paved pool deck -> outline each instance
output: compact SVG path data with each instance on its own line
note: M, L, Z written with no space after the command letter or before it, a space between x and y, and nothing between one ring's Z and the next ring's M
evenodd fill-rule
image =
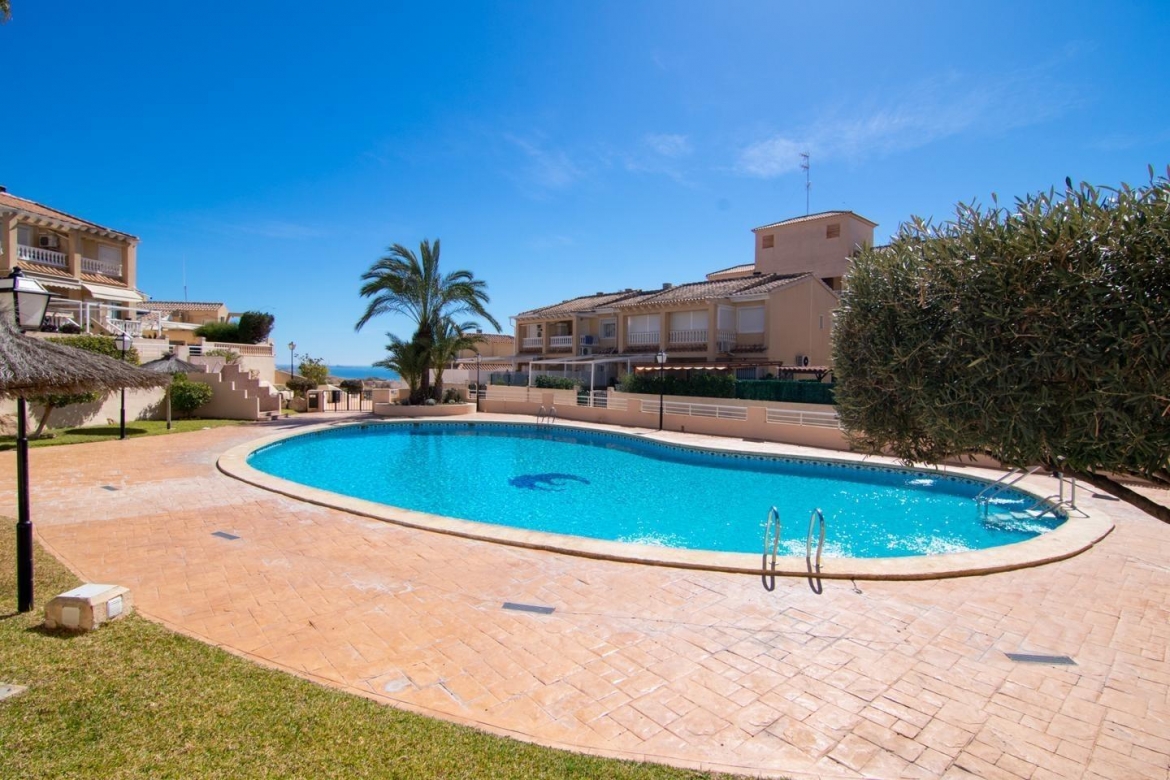
M1170 528L1129 506L1082 491L1078 503L1113 520L1116 529L1088 551L1067 560L1012 572L930 581L822 581L819 595L805 578L778 578L775 591L765 591L759 577L588 559L407 528L268 492L223 475L215 465L221 452L287 427L345 419L338 415L306 415L291 421L31 451L32 513L39 541L85 579L129 586L141 613L171 628L255 661L382 702L541 744L603 755L766 776L841 778L1170 778ZM0 502L15 516L15 459L0 455ZM1016 663L1004 653L1071 655L1076 666ZM504 602L554 607L552 615L504 609ZM766 451L809 453L804 448L751 444ZM667 433L669 440L697 443L707 437Z

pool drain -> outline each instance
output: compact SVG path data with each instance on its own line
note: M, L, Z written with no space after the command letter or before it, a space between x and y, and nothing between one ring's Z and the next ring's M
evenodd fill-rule
M538 614L551 614L555 611L554 607L508 602L504 602L502 608L508 610L526 612Z
M1019 653L1005 653L1010 660L1022 663L1059 665L1076 665L1076 663L1071 657L1062 655L1021 654Z
M211 535L222 538L228 540L237 540L241 537L227 532L219 531L215 531Z

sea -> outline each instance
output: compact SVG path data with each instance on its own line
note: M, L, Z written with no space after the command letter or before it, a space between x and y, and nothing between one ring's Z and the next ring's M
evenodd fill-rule
M329 376L339 379L399 379L398 375L394 371L385 368L366 365L328 365Z

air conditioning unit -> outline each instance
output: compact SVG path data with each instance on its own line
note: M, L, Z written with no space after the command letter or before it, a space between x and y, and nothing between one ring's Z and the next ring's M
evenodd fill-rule
M588 346L582 346L580 349L580 356L588 356L592 355L592 347Z
M592 335L582 335L582 343L585 345L593 345L595 342L595 337Z
M46 248L55 249L59 247L59 239L57 235L53 234L43 234L39 236L38 243L41 248Z
M798 367L804 367L809 365L809 360L808 356L804 355L796 354L794 365Z

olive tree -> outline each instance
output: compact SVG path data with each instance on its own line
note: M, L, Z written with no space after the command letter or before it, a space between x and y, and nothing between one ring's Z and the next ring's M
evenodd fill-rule
M834 357L839 414L854 447L871 452L886 451L908 462L930 463L979 451L1012 466L1044 465L1109 492L1170 523L1170 510L1117 482L1118 474L1170 486L1170 181L1151 174L1148 186L1103 189L1082 185L1018 199L1011 208L959 205L954 220L938 225L916 218L903 225L887 247L862 249L848 276L835 328Z

